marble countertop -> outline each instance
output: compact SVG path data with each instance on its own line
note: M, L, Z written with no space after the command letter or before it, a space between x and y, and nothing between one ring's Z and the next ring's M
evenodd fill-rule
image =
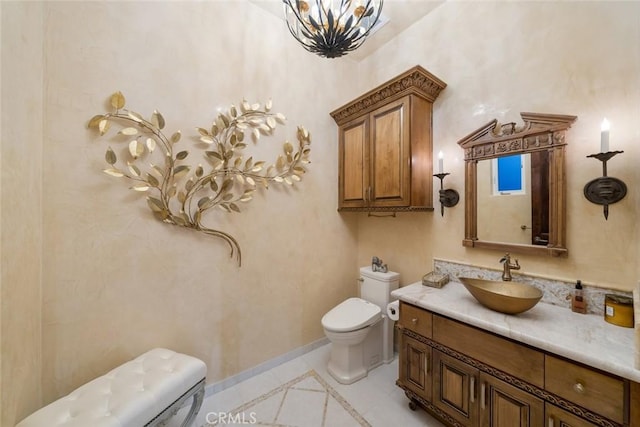
M527 312L516 315L507 315L490 310L479 304L461 283L452 281L440 289L424 286L419 282L398 289L392 292L392 297L497 334L567 358L636 382L640 382L640 370L635 368L634 329L621 327L605 322L601 316L590 314L577 314L566 308L541 302Z

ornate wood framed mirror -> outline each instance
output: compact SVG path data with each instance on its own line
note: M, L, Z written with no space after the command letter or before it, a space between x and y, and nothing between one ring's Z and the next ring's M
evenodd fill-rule
M576 116L522 112L521 116L525 125L518 128L515 123L499 125L496 118L457 142L464 149L465 167L465 236L462 246L493 249L512 252L558 256L566 255L568 251L566 247L565 149L566 143L565 132L577 118Z

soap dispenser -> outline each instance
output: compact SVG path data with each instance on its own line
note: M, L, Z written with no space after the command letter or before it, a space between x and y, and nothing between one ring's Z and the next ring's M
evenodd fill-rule
M572 302L571 307L573 312L585 314L587 311L587 306L582 287L581 280L577 280L572 298Z

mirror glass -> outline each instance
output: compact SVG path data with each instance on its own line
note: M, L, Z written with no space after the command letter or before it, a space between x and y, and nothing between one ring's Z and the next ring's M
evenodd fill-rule
M547 152L536 152L511 155L479 161L477 167L477 200L479 208L477 215L478 239L488 241L546 246L549 240L549 201L548 168L549 162Z

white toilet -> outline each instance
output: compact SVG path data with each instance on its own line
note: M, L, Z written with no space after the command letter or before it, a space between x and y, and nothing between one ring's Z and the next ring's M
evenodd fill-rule
M327 371L339 382L343 384L350 384L366 376L368 371L382 364L382 362L388 363L393 360L393 322L386 315L386 307L390 300L390 293L399 287L399 273L391 272L374 272L370 266L360 268L359 290L360 298L350 298L339 304L324 315L321 322L326 335L331 342L331 353Z

